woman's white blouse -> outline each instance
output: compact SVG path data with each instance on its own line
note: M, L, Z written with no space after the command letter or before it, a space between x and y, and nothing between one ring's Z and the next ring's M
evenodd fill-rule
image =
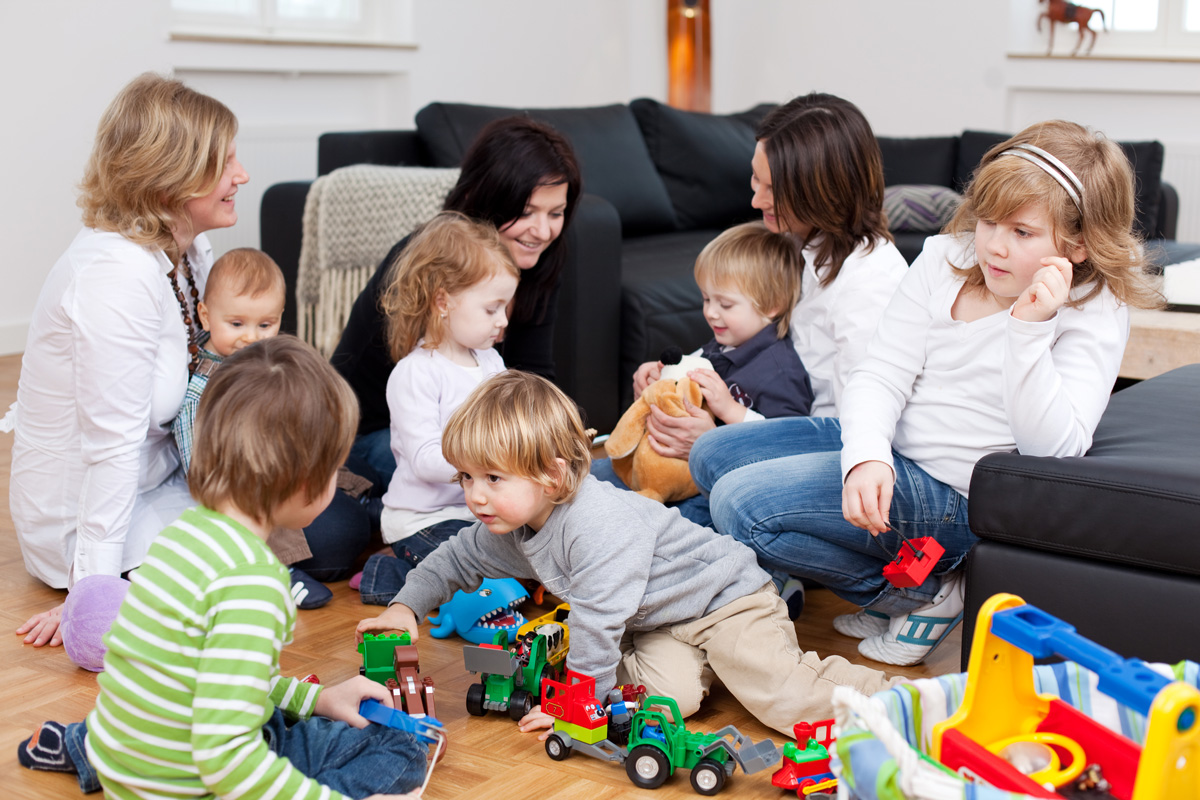
M118 574L139 564L161 522L179 504L179 460L169 426L179 410L188 380L187 335L169 273L173 267L164 253L144 248L115 233L84 229L54 266L43 286L30 326L19 382L10 507L25 562L30 573L54 587L65 587L90 574ZM202 234L187 252L201 293L212 259L211 246ZM166 509L154 490L173 483ZM140 506L157 503L161 514L146 514Z

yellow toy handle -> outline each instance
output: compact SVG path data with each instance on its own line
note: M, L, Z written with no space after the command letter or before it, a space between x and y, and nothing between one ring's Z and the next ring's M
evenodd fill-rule
M1045 745L1048 756L1049 763L1046 767L1028 774L1029 778L1040 785L1049 784L1056 788L1063 786L1078 777L1086 766L1086 758L1083 748L1074 740L1064 735L1050 732L1037 732L1029 734L1013 736L987 746L987 750L1004 759L1004 750L1011 745L1031 743ZM1062 747L1072 756L1068 766L1063 768L1057 752L1053 747Z

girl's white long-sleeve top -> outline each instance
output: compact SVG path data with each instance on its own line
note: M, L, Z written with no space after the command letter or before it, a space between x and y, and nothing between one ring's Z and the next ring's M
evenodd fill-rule
M145 248L117 233L83 229L53 267L44 284L31 320L19 384L10 507L27 570L47 584L61 589L90 574L118 574L139 565L155 535L190 503L185 483L171 476L180 465L170 426L181 405L188 380L188 339L175 291L168 275L174 266L162 251ZM187 253L200 293L213 256L206 237L198 235Z
M917 463L925 472L967 496L973 465L987 453L1013 451L1036 456L1082 456L1088 449L1118 373L1129 331L1129 310L1106 289L1081 307L1062 306L1053 318L1040 323L1015 319L1008 309L971 322L954 321L950 311L965 281L949 265L974 264L973 239L943 235L930 238L889 304L864 361L854 370L842 400L843 479L855 465L872 459L893 466L892 449ZM1090 287L1073 288L1071 298L1081 297Z

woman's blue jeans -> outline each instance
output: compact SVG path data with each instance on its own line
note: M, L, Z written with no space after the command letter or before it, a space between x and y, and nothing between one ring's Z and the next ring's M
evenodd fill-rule
M405 793L421 785L425 775L427 749L413 734L376 724L358 730L345 723L315 716L310 719L288 723L282 711L277 708L263 728L263 736L272 753L289 760L301 773L351 798L364 798L376 793ZM78 783L83 794L99 791L101 786L97 773L88 760L84 748L87 724L80 722L67 725L65 737L68 752L78 771Z
M719 428L701 435L688 458L694 480L708 497L716 530L733 536L753 549L765 569L817 581L852 603L893 616L906 613L930 602L942 583L939 577L933 577L917 588L899 589L887 582L881 571L902 544L900 533L909 538L932 536L947 550L934 569L934 576L942 576L959 563L976 540L967 523L967 500L953 488L929 476L912 461L893 452L896 476L889 516L891 531L875 536L848 523L842 514L841 431L839 419L825 417L793 417Z
M667 503L667 507L676 508L684 518L704 527L713 528L713 521L709 511L709 505L708 498L702 494L677 502ZM593 459L591 466L591 474L599 480L606 482L625 490L630 489L615 473L609 458Z

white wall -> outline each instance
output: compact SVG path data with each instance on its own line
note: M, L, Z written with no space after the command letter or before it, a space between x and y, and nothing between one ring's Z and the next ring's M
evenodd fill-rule
M74 188L81 175L99 114L123 84L143 70L170 72L228 104L240 119L239 152L253 180L239 195L240 225L211 235L217 250L257 242L259 197L274 182L314 177L316 136L323 131L411 126L414 113L433 99L510 106L582 106L666 96L665 0L414 0L415 48L399 49L225 44L170 41L166 0L46 0L35 2L0 1L0 74L5 75L0 150L6 155L4 190L0 195L0 234L6 246L0 257L0 353L23 350L25 330L44 276L79 227ZM814 90L834 92L858 103L881 135L949 135L967 128L1011 131L1049 115L1073 118L1125 139L1158 138L1167 146L1166 180L1193 169L1183 156L1193 151L1200 166L1200 63L1132 63L1123 61L1011 58L1008 51L1044 52L1044 39L1034 34L1037 0L837 0L713 0L713 110L728 112ZM1187 192L1181 187L1183 217L1200 206L1200 179ZM1200 212L1195 223L1181 223L1180 237L1200 241ZM1060 47L1073 37L1060 29Z

